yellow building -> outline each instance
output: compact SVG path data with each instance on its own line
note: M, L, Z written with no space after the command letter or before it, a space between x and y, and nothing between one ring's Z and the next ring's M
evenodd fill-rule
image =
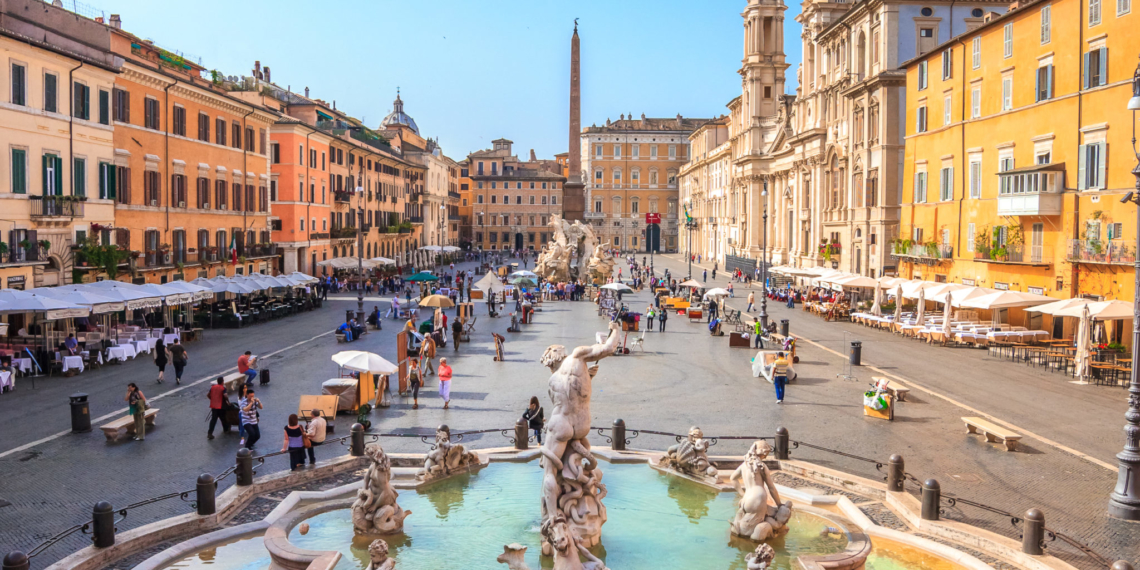
M899 238L890 245L902 276L1045 294L1060 298L1087 296L1132 300L1136 207L1119 201L1136 183L1130 172L1137 163L1130 144L1132 115L1126 109L1140 37L1128 31L1139 22L1128 1L1040 0L1024 2L1005 15L987 14L983 24L904 64L907 73L904 184Z
M91 234L108 240L115 215L114 193L108 184L107 172L113 168L116 156L110 104L112 89L124 61L111 52L110 39L104 25L37 0L15 0L0 3L0 82L4 87L0 96L0 206L0 287L21 289L72 283L74 269L82 263L75 259L76 248Z

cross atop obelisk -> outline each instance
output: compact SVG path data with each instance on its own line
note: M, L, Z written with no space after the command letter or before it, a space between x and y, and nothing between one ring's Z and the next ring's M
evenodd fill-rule
M568 167L568 181L564 184L563 197L563 218L569 221L584 220L585 208L585 198L584 185L581 179L581 144L580 139L581 125L580 112L581 108L580 71L580 43L577 27L577 19L575 19L574 30L571 41L570 98L569 108Z

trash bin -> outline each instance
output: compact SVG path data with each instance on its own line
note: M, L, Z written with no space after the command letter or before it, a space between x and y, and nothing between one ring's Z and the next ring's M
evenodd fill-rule
M850 346L850 364L853 366L861 366L861 341L851 341Z
M780 332L781 336L786 337L789 335L790 323L788 319L782 319L780 322Z
M91 420L88 402L88 395L84 393L77 393L69 396L70 402L72 430L73 433L82 433L91 431Z

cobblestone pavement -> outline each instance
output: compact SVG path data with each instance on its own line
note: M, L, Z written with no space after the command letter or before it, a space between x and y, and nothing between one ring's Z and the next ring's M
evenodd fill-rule
M674 316L665 333L646 333L645 352L605 359L593 385L593 422L604 427L620 416L630 428L680 433L699 424L707 435L771 435L779 425L789 429L792 439L884 462L891 453L901 453L916 479L938 478L945 492L1019 514L1032 507L1043 509L1049 527L1078 537L1109 559L1136 558L1140 526L1107 519L1104 504L1117 476L1113 471L1027 434L1032 433L1111 465L1120 435L1123 390L1072 386L1059 375L989 358L984 352L931 347L846 323L826 323L808 314L769 305L772 318L791 318L793 331L845 355L844 332L863 341L864 360L947 398L914 389L892 423L864 418L860 400L872 373L859 368L854 381L842 379L845 359L805 341L800 348L799 380L789 387L784 405L776 405L770 384L749 374L752 350L730 349L725 338L709 338L706 327ZM110 500L116 507L175 490L189 490L200 472L216 473L231 465L238 446L236 435L205 440L205 383L176 392L164 383L159 425L143 442L106 443L101 433L64 435L0 457L0 497L13 505L0 508L0 553L16 548L27 550L51 534L87 518L95 501ZM456 431L511 427L533 394L550 407L545 391L549 372L537 360L549 344L587 344L607 325L590 303L548 303L520 333L505 333L509 318L490 319L480 302L474 342L440 349L455 369L451 409L442 411L435 378L430 376L416 411L408 399L396 398L392 408L373 411L373 430L385 433L425 433L445 422ZM205 340L188 345L193 359L187 377L206 378L231 367L242 350L264 354L290 347L268 360L274 381L259 393L266 406L259 454L280 449L284 417L295 410L298 395L319 393L321 381L337 375L329 356L344 348L372 350L393 361L396 321L350 345L339 345L326 333L356 300L341 294L317 311L238 331L209 331ZM134 362L67 379L49 378L0 399L0 406L20 429L0 432L0 454L68 429L67 394L81 388L92 395L93 416L121 409L122 387L135 380L154 397L153 368L149 362ZM1024 449L1014 454L964 433L959 417L970 414L963 404L1025 429ZM793 457L874 479L883 477L874 464L800 445ZM189 511L189 505L174 499L132 510L120 530ZM1016 538L1016 531L1001 517L961 505L946 515ZM77 534L33 560L36 569L84 545L86 537ZM381 443L392 452L425 451L419 438L389 437ZM1096 567L1089 558L1055 542L1050 547L1084 569ZM464 442L482 448L507 444L497 432L465 438ZM492 362L491 331L506 335L506 362ZM663 449L673 438L641 434L634 446ZM714 453L744 453L747 440L720 440ZM657 268L685 274L680 260L657 255ZM630 308L642 310L650 297L643 293L625 296ZM258 470L265 472L285 469L286 458L274 457ZM339 416L337 435L345 435L353 417ZM343 452L335 443L316 452L326 457ZM366 307L385 306L385 299L368 299ZM745 293L729 303L743 309Z

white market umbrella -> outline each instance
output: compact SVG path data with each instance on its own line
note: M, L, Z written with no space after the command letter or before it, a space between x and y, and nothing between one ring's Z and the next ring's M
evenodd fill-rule
M1051 302L1055 300L1046 296L1014 291L996 291L989 294L963 301L961 306L967 308L992 309L1033 306Z
M448 246L443 246L442 250L447 253L453 253L461 251L461 249L460 248L455 246L447 245Z
M632 293L635 291L628 286L622 283L610 283L600 287L600 289L609 290L615 291L623 293Z
M939 283L929 281L913 280L902 284L903 296L908 299L917 299L921 291L927 288L934 287L940 285Z
M286 276L286 277L298 284L304 284L317 283L318 279L316 278L298 271L296 271Z
M1035 313L1046 314L1054 316L1067 316L1057 314L1059 311L1070 308L1077 308L1079 313L1079 308L1094 301L1082 298L1071 298L1069 299L1061 300L1032 307L1025 309L1025 313ZM1079 316L1079 314L1069 315L1072 316Z
M876 316L881 316L882 314L881 301L882 303L882 288L876 287L874 291L874 301L872 306L870 310L870 313Z
M925 294L925 288L921 288L918 290L917 305L917 311L916 324L920 326L924 326L925 304L926 299Z
M192 295L181 292L176 289L160 284L146 283L137 286L139 291L145 293L149 293L157 297L163 297L169 306L188 302L192 299Z
M1092 342L1091 333L1092 319L1088 305L1080 307L1081 315L1078 329L1075 359L1075 376L1082 382L1086 382L1091 375L1091 360Z
M222 278L216 278L210 281L212 285L212 291L216 294L220 293L247 294L253 293L259 290L255 285L248 283Z
M94 289L96 293L122 301L126 304L127 309L132 310L161 307L163 296L140 290L139 286L122 282L106 280L83 285Z
M493 273L489 272L477 282L473 284L474 288L479 289L487 293L494 294L500 293L508 289Z
M73 285L69 286L38 288L34 290L37 294L45 295L67 303L78 305L88 306L93 314L99 314L115 312L125 310L125 303L115 299L87 289L80 285Z
M374 257L370 260L383 266L392 265L396 265L396 261L388 258L382 257Z
M831 281L831 283L845 287L852 287L879 288L880 284L876 279L864 276L855 275L837 279Z
M717 297L725 297L729 295L729 293L726 289L722 288L713 288L708 291L704 294L704 298Z
M212 291L207 287L185 281L171 281L165 285L171 288L192 295L194 301L206 300L213 296Z
M44 313L44 320L54 320L66 318L87 316L90 312L89 307L68 302L45 295L35 293L34 291L24 291L12 289L1 289L0 294L0 300L8 304L6 311L15 312Z
M437 245L428 245L419 248L420 251L425 251L438 253L442 251L441 247Z
M949 294L954 291L969 288L969 286L953 283L940 283L935 286L924 289L925 297L929 300L945 304Z
M398 372L398 367L377 354L364 351L343 351L335 354L331 357L332 361L342 367L351 370L359 372L368 372L381 375L390 375Z
M1133 318L1133 305L1119 300L1111 300L1113 301L1091 302L1078 307L1071 307L1054 312L1053 316L1084 316L1085 312L1096 320L1125 320Z
M896 289L895 296L895 303L894 322L900 322L902 310L903 300L904 299L902 285L898 284Z
M533 272L525 270L520 270L512 273L507 277L512 278L516 278L521 277L525 278L538 279L538 275Z
M689 279L679 284L679 287L686 288L703 288L702 284L691 279Z
M879 281L880 281L880 287L886 289L890 289L895 287L900 284L908 282L909 280L903 278L893 277L881 277Z

